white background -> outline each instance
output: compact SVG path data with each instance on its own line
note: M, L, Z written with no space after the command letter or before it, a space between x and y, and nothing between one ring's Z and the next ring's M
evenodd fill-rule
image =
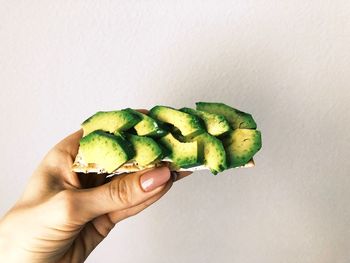
M137 216L120 223L102 244L92 253L87 262L186 262L266 262L344 263L350 260L350 29L350 2L346 0L291 1L261 1L237 0L226 1L0 1L0 146L0 214L4 213L15 202L36 165L52 145L79 127L80 122L98 110L108 110L128 107L147 108L157 104L170 105L176 107L193 106L196 101L222 101L253 114L263 134L263 148L256 157L256 167L252 169L230 170L215 177L206 172L199 172L175 184L172 190L159 202Z

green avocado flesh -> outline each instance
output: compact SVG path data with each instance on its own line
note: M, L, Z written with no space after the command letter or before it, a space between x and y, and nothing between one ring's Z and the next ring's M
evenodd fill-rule
M134 160L141 166L145 166L153 162L159 158L162 157L162 152L163 154L161 147L151 138L138 136L129 134L127 138L130 142L132 145L135 152L135 155L133 159Z
M116 136L105 132L100 130L98 130L90 133L84 137L80 140L80 146L79 151L82 157L86 163L93 163L97 164L99 168L104 169L107 173L111 173L123 164L133 157L133 153L132 149L128 143L120 136Z
M205 126L208 133L214 136L218 136L223 134L229 131L230 130L230 126L227 120L221 115L211 113L203 111L191 109L192 108L181 108L183 109L179 109L184 112L198 117L203 120Z
M155 106L150 110L149 115L152 118L172 125L176 128L180 130L181 134L186 137L193 137L205 131L199 121L197 117L165 106Z
M146 114L128 108L121 110L105 112L98 112L82 123L84 134L80 142L79 155L75 162L76 171L91 172L89 167L96 167L106 173L117 172L119 167L122 172L126 171L133 166L143 169L164 160L174 162L170 167L181 168L188 168L205 165L214 175L230 168L243 166L249 162L262 146L260 131L256 130L256 124L252 116L223 103L205 102L196 102L197 110L189 108L183 108L179 110L165 106L155 106Z
M201 164L200 159L200 157L198 153L198 148L197 141L191 142L181 142L174 137L171 133L168 133L168 134L159 139L159 141L164 147L168 149L170 153L168 157L179 167L184 168L192 167Z
M257 130L247 129L236 129L229 133L223 140L223 142L227 156L227 160L230 168L242 166L248 162L253 157L255 153L259 151L262 147L261 132Z
M84 132L84 136L85 136L92 132L96 130L102 130L111 133L116 133L122 131L128 130L136 124L141 120L141 118L125 110L121 110L117 111L106 111L108 112L102 111L98 112L86 120L82 123L82 127Z
M135 115L141 119L141 121L137 123L134 127L134 128L139 136L140 136L161 137L167 133L164 129L162 129L158 123L153 119L145 114L129 108L125 109L125 111Z
M222 103L202 102L197 102L196 105L196 109L198 110L207 112L215 114L222 115L229 123L232 129L244 128L249 129L256 129L257 127L256 123L253 118L252 115L238 110L227 105Z
M213 174L218 174L216 173L221 172L227 169L226 159L226 155L225 150L221 141L217 138L207 133L203 133L193 139L194 140L198 142L198 145L199 151L203 160L204 165L210 169Z

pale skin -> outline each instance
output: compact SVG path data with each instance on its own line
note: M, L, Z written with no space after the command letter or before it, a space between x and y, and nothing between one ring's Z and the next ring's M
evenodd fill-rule
M174 185L169 169L165 167L116 176L110 180L101 175L93 175L77 174L71 171L72 164L77 153L80 139L82 135L82 130L78 130L60 142L50 150L34 172L27 185L23 194L15 204L0 221L0 262L43 262L47 263L56 262L83 262L97 245L108 235L118 222L131 216L135 215L161 198ZM142 176L147 174L148 178L154 176L163 179L164 183L159 186L149 187L145 190L140 183ZM179 173L177 180L186 176L190 173Z

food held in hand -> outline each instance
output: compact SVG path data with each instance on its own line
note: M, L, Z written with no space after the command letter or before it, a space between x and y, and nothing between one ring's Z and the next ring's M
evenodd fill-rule
M166 106L155 106L146 114L129 108L115 111L98 112L82 123L84 132L80 142L79 150L73 165L73 172L115 174L139 171L145 169L164 165L168 165L174 171L209 169L214 175L230 168L254 166L253 156L260 150L262 145L261 134L251 114L246 113L222 103L204 102L198 102L195 109L187 108L177 109Z

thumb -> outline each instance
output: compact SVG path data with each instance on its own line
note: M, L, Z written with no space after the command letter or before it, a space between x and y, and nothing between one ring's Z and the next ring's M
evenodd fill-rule
M160 192L165 188L165 184L170 178L170 172L168 167L161 167L155 169L147 170L140 172L122 175L118 176L110 182L101 186L80 191L78 195L79 203L81 204L80 211L82 212L81 216L87 221L109 212L121 210L135 206L145 201Z

